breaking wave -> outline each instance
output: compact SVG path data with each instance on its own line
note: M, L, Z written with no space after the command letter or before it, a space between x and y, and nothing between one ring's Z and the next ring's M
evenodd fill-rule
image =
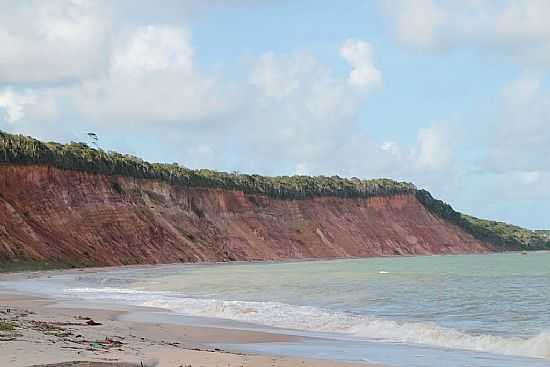
M376 317L352 314L343 312L334 312L310 306L298 306L275 302L232 301L211 299L189 298L176 293L158 292L111 288L74 288L65 290L66 293L86 299L118 301L133 305L160 308L191 316L220 318L274 327L307 331L336 333L375 340L419 344L452 349L459 349L499 354L550 359L550 331L543 332L536 336L528 338L504 337L483 334L477 335L469 334L455 329L442 327L432 323L394 321Z

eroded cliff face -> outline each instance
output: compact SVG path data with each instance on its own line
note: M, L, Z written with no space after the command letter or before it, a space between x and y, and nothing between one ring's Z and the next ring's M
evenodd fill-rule
M446 222L427 211L412 194L362 199L324 197L302 200L279 200L260 195L248 195L238 191L177 187L158 181L106 176L74 171L65 171L45 166L0 165L0 262L21 259L59 261L78 264L109 265L183 262L379 256L393 255L441 254L491 251L494 247L476 240L456 226Z

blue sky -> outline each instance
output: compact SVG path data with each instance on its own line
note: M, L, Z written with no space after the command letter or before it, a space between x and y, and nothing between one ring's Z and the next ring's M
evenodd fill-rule
M58 141L85 140L87 131L97 132L102 148L123 151L155 161L176 162L186 166L276 175L311 174L390 178L411 181L467 213L535 228L550 228L550 95L548 73L550 66L550 2L543 0L487 0L303 1L201 0L163 1L94 1L90 0L12 1L1 1L0 40L0 129Z

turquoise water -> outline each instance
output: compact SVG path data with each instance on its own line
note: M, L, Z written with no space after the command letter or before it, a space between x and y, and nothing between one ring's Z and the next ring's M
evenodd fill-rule
M512 254L457 256L376 258L363 260L342 260L321 262L233 265L214 267L204 267L157 277L133 284L133 288L161 291L178 291L194 297L234 300L259 301L275 301L289 304L321 307L326 310L344 311L360 315L364 314L395 320L431 321L439 325L471 332L507 336L534 336L550 326L550 253L534 253L528 256Z
M63 297L98 300L167 309L176 315L225 319L271 327L291 329L302 335L315 335L333 338L334 353L326 346L317 349L320 357L361 360L374 356L377 361L399 365L433 366L443 352L449 359L448 364L478 366L530 366L549 365L550 359L550 253L541 252L524 255L516 253L481 255L378 258L308 262L205 265L173 265L137 268L120 268L112 271L88 274L69 273L35 281L17 287L40 288ZM266 347L278 353L314 355L315 343L296 345L247 346L257 351L265 351ZM398 351L398 356L426 356L416 362L396 357L388 349Z

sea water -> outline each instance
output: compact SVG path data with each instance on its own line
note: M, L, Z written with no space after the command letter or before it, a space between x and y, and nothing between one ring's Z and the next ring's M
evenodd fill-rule
M152 307L170 312L164 315L154 312L133 317L179 323L187 323L207 320L227 327L283 329L285 333L322 338L290 343L251 344L225 347L246 351L357 361L372 361L398 366L550 366L550 252L533 252L526 255L511 253L482 255L403 257L276 263L241 263L210 265L173 265L119 268L106 271L51 274L37 279L4 282L3 286L34 292L46 292L59 298Z

